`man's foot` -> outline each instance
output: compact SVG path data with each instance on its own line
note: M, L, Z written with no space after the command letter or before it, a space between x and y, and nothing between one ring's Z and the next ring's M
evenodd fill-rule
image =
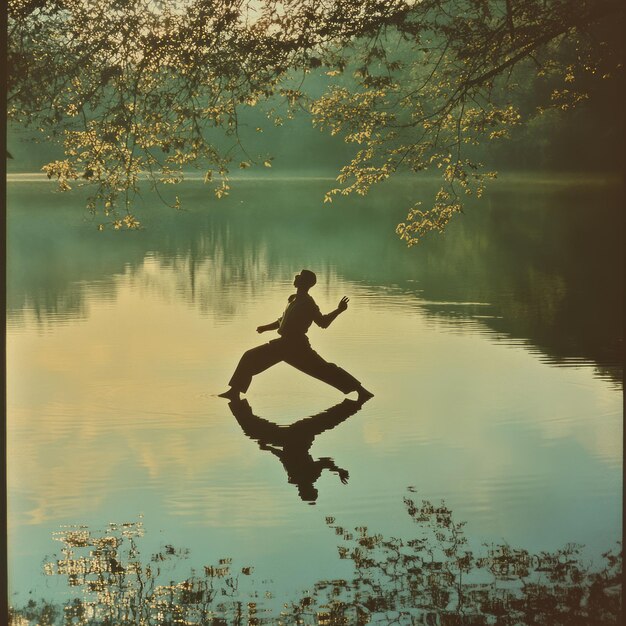
M231 388L226 391L220 394L218 394L218 397L221 397L226 398L230 400L239 400L240 398L240 392L233 388Z
M358 394L357 399L358 401L363 402L367 401L368 400L374 396L374 394L363 387L361 386L356 390Z

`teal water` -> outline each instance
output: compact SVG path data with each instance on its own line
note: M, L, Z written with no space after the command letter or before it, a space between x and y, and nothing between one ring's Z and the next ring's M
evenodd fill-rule
M186 567L200 567L224 557L254 569L283 598L322 579L348 576L349 564L337 558L336 540L325 521L329 516L345 527L365 526L390 536L409 536L414 527L402 501L410 485L417 499L444 501L465 526L471 545L501 540L533 551L554 550L568 542L584 544L586 560L594 561L621 538L622 414L622 243L621 188L596 181L512 177L494 184L485 200L460 216L445 235L408 250L394 235L394 227L423 185L399 180L365 198L320 204L330 181L297 179L238 180L228 198L216 203L199 181L177 189L186 210L175 213L147 194L138 205L141 232L100 233L82 208L81 197L56 194L47 182L10 182L8 187L7 400L10 593L16 606L33 597L62 597L62 586L42 574L42 560L61 548L51 537L63 525L82 524L102 529L110 522L143 521L148 551L170 544L190 549ZM329 468L315 481L315 503L303 501L277 455L247 435L226 402L218 397L243 351L263 341L254 328L278 318L292 289L293 275L303 267L315 270L319 281L312 293L324 313L334 308L344 294L350 297L350 308L327 329L310 329L313 348L357 376L376 395L358 411L316 437L309 451L312 460L328 458L349 474L346 484ZM247 397L252 414L283 426L323 412L344 400L342 394L282 364L255 378Z

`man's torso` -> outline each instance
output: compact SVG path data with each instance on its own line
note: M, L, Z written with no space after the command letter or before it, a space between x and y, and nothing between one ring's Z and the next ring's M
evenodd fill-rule
M318 306L310 295L306 294L292 294L289 298L289 302L280 320L278 332L283 338L295 338L305 336L316 316L320 314Z

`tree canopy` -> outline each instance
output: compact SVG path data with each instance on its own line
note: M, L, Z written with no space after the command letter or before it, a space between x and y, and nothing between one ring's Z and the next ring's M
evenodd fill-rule
M67 190L77 181L93 187L88 207L98 217L99 227L136 228L140 224L133 212L133 196L145 174L155 187L182 181L190 167L200 167L218 198L228 193L231 169L272 165L271 155L254 155L254 147L240 139L240 119L250 107L262 108L268 124L284 124L298 112L305 112L316 127L341 137L355 147L353 158L339 171L337 186L326 193L325 202L340 194L366 194L370 187L396 174L438 171L443 181L435 198L417 198L397 232L410 245L431 231L442 231L469 195L481 195L486 180L495 176L478 161L475 145L506 137L512 128L550 109L570 110L594 94L600 82L614 78L621 72L621 1L610 0L8 0L9 118L63 144L66 158L46 164L45 171ZM533 98L519 97L532 91Z

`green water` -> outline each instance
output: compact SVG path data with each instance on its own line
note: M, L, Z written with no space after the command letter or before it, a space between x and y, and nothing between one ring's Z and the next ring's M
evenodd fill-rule
M48 182L10 182L8 190L7 397L10 592L16 606L34 595L60 599L66 591L41 574L42 559L60 549L51 534L68 523L103 529L109 522L144 521L148 551L170 544L190 549L186 567L200 567L226 557L250 567L285 598L322 579L348 576L349 564L337 558L336 541L325 520L329 516L345 527L365 526L390 536L409 536L414 527L402 501L410 485L416 497L445 502L465 527L471 545L502 540L532 551L553 550L568 542L584 544L586 559L597 559L621 537L622 415L622 243L621 188L599 181L521 177L496 182L485 199L456 220L446 235L407 250L393 232L405 209L430 183L393 182L364 199L320 203L330 181L298 179L239 180L228 199L216 203L199 181L176 189L187 210L175 213L147 194L138 204L142 232L98 233L77 196L55 194ZM345 294L351 305L328 329L311 328L312 347L359 378L376 396L335 426L317 434L301 463L327 458L350 475L345 483L328 467L315 482L315 502L302 500L279 458L244 431L225 400L218 398L243 351L265 340L254 329L279 317L292 290L293 275L305 266L319 275L312 293L323 312L331 311ZM256 377L246 397L253 415L282 426L321 413L343 401L341 393L282 364Z

